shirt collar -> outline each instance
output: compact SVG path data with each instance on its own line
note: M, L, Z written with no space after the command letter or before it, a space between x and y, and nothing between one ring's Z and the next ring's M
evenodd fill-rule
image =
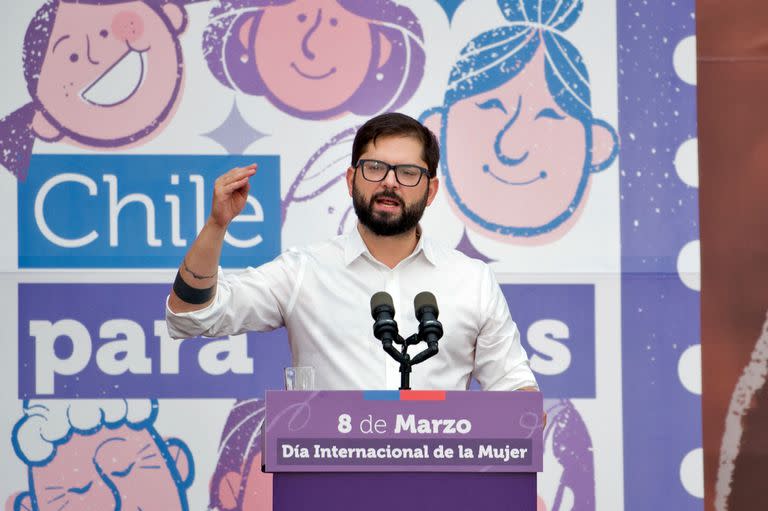
M368 253L368 250L358 231L357 223L344 237L344 262L347 266L364 253Z
M344 262L347 266L363 254L367 254L372 257L360 234L356 224L345 237L344 244ZM426 260L434 266L438 266L434 252L434 248L429 238L424 236L421 226L418 224L417 229L418 242L413 252L409 257L414 257L421 252L424 256Z

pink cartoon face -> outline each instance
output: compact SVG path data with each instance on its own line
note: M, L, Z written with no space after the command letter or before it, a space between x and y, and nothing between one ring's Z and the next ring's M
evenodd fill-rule
M553 100L544 81L544 53L540 50L530 63L515 77L498 88L460 101L451 107L447 118L448 164L454 186L468 206L485 220L502 225L536 226L546 224L568 207L583 176L586 146L584 127L580 121L568 116Z
M230 472L225 475L220 482L218 506L223 510L239 509L243 511L269 511L273 509L272 490L272 474L261 472L261 452L253 457L248 472L247 481L242 481L242 475L236 472ZM238 491L242 486L242 496L238 496Z
M446 116L439 120L432 118L426 120L435 131L439 129L438 121L444 123L443 145L449 177L446 181L454 209L467 225L490 236L508 239L508 235L499 232L499 226L545 232L559 226L564 219L571 219L587 196L590 170L594 162L601 162L608 158L614 145L610 132L598 123L586 129L582 121L569 115L553 99L545 81L545 53L540 48L536 55L515 77L496 88L458 101L450 107ZM591 130L592 155L588 154L589 143L587 129Z
M185 450L176 445L170 445L165 454L175 462L173 468L166 460L161 449L146 429L136 430L123 426L113 430L103 428L95 434L86 436L74 434L66 444L60 445L54 458L47 465L32 468L34 487L30 492L35 496L39 511L55 511L63 508L69 511L98 509L103 511L112 510L172 511L187 509L184 491L176 481L187 481L191 468ZM33 509L29 502L22 502L29 509Z
M65 2L59 4L47 51L37 85L36 96L46 114L36 116L33 126L40 137L53 139L62 134L91 145L111 146L129 143L155 129L175 104L182 81L182 62L177 37L185 22L184 12L173 3L165 4L160 13L141 1L130 1L108 5L95 5Z
M242 511L267 511L273 509L272 504L272 475L261 472L261 454L254 457L249 471L249 475L245 485L243 499Z
M356 92L363 82L370 67L373 53L373 42L368 20L346 10L334 0L299 0L286 5L272 6L264 10L256 33L253 50L262 80L277 101L291 108L305 112L319 112L333 109L344 103ZM390 48L388 40L382 38L376 43L382 46L380 50L381 60L386 60ZM243 26L243 31L250 30L250 22Z

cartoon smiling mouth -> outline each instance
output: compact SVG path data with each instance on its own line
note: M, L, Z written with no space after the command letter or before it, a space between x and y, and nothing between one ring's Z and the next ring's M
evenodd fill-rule
M108 107L119 105L134 95L143 82L147 67L145 55L147 51L137 51L129 48L127 52L103 73L81 93L81 97L87 102L97 106Z
M318 80L323 79L335 73L337 70L335 66L331 68L328 72L318 75L312 75L302 71L294 62L291 62L291 66L297 73L303 77L314 80Z
M523 181L514 181L502 178L494 173L490 168L488 164L484 164L482 168L483 172L490 175L497 180L505 184L515 186L521 186L531 184L539 180L547 179L547 172L543 170L536 177L529 180Z

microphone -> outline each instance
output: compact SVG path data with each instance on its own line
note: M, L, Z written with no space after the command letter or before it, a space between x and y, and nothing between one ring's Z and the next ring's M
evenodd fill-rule
M441 323L437 320L439 312L435 297L431 292L424 291L416 295L414 302L415 315L419 322L418 335L419 339L426 341L428 349L418 354L412 361L413 365L432 356L438 352L437 342L443 335L443 328Z
M375 337L381 341L385 350L389 352L393 350L392 343L398 338L398 326L394 319L395 311L392 298L388 293L383 291L375 293L370 300L371 313L374 320L373 331Z
M419 321L418 333L412 335L407 339L403 339L398 332L398 326L394 319L395 310L392 298L388 293L382 291L374 294L370 301L371 314L374 320L373 331L375 337L381 341L383 349L395 360L400 363L401 383L400 390L410 390L409 377L413 366L425 360L438 353L437 341L443 336L443 329L441 324L437 319L439 312L434 295L428 292L419 293L414 300L415 314ZM422 340L426 341L428 348L411 358L407 351L409 345L416 344ZM393 345L395 342L402 345L402 351L398 351Z

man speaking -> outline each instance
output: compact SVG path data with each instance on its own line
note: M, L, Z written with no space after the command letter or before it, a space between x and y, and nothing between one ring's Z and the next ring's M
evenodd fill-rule
M418 224L425 209L434 200L440 184L436 174L440 151L435 136L416 120L399 113L387 113L367 121L356 134L346 180L359 223L351 232L315 245L286 251L273 261L239 274L223 274L218 265L227 226L243 210L249 190L249 178L256 173L256 165L231 170L216 179L211 214L183 261L167 303L167 326L171 337L219 336L287 327L294 366L314 366L318 390L396 389L400 381L400 365L385 352L374 336L369 302L373 294L383 290L392 296L400 332L415 332L419 325L412 303L416 294L430 290L438 300L444 335L439 342L439 353L416 367L411 377L412 389L466 390L473 376L485 390L539 390L501 290L489 266L431 240Z

